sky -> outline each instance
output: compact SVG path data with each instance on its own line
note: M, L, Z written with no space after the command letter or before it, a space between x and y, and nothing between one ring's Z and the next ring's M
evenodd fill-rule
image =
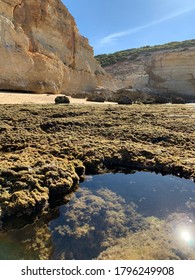
M179 41L191 39L195 39L195 0L62 0L62 1L68 9L75 19L80 33L81 34L89 39L89 43L94 49L95 56L96 54L112 53L117 51L150 45L151 46L175 41Z

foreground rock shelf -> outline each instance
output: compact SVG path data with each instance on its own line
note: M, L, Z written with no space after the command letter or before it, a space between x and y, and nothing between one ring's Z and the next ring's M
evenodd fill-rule
M195 179L195 152L194 148L195 134L194 120L195 116L193 105L152 105L148 106L142 105L122 106L114 105L2 105L0 120L0 158L1 162L0 175L0 204L2 217L37 214L47 208L49 204L72 190L82 180L85 173L92 174L105 172L111 170L124 169L128 172L132 169L149 170L164 173L168 173L187 178Z

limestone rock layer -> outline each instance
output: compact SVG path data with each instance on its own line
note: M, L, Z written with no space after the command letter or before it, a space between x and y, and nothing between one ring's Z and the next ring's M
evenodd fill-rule
M127 58L127 59L108 66L104 67L107 72L113 76L116 80L118 87L126 87L130 86L144 92L144 91L153 93L170 95L171 94L176 95L191 96L194 101L195 93L195 46L187 48L180 48L171 50L150 52L144 52L139 54L136 59L132 60Z
M59 93L76 92L82 90L91 90L97 86L112 87L112 80L101 67L94 58L93 54L93 50L89 45L87 39L79 34L75 21L67 9L60 0L2 0L0 3L0 90L25 91L41 93L45 92L50 93Z

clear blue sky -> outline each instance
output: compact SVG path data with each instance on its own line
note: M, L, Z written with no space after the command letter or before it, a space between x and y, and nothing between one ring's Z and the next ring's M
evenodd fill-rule
M195 39L195 0L63 0L63 2L75 19L80 33L89 39L90 44L94 49L95 54L110 53L131 48L149 45L161 44L173 41L180 41L190 39Z

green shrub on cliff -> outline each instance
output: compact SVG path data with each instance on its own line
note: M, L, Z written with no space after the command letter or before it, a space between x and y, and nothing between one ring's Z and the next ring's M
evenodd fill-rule
M152 52L158 51L175 50L177 51L181 49L183 51L184 51L191 47L195 46L195 39L191 40L189 40L178 42L172 42L165 44L161 45L149 46L149 45L138 48L134 48L121 51L113 53L114 54L103 54L95 56L96 59L103 67L111 65L124 60L134 60L138 59L139 55L143 55L148 56Z

